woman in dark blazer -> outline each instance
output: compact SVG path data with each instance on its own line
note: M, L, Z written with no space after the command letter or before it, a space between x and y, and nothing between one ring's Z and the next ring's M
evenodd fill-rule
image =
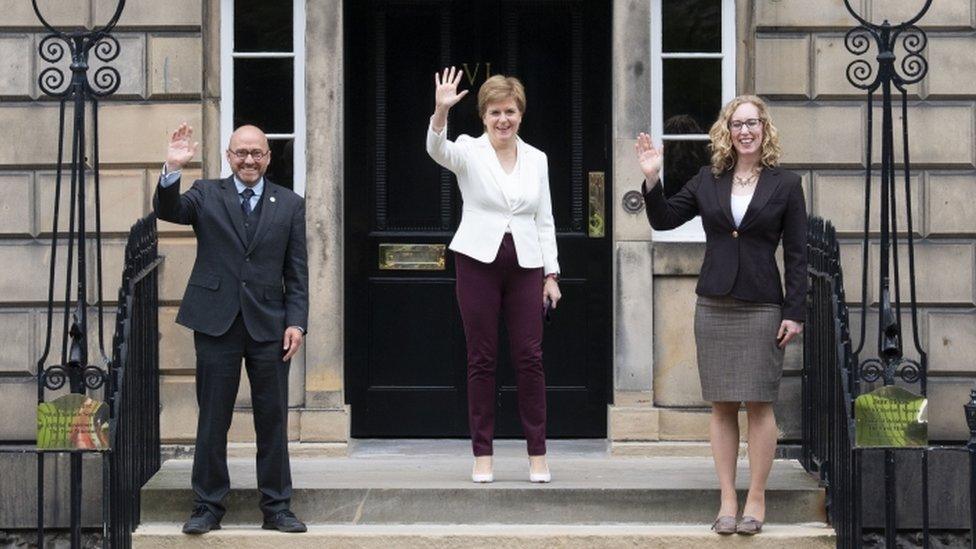
M778 434L772 405L778 394L785 345L802 332L805 317L806 271L806 211L800 176L777 167L780 150L777 133L762 98L740 95L725 105L710 131L711 165L703 167L680 191L667 199L659 185L663 153L652 145L649 135L641 133L636 142L637 159L646 178L643 188L649 222L656 231L675 228L700 215L706 235L706 251L696 290L695 335L703 399L711 402L710 440L721 488L721 505L713 529L720 534L755 534L761 530L765 514L764 491L773 460ZM748 421L748 448L751 482L741 519L737 520L738 504L734 487L739 438L737 416L741 401L745 403ZM785 297L774 254L781 241L784 249Z

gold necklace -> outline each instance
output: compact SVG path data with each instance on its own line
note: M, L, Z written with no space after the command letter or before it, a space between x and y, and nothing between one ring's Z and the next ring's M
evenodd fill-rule
M749 186L756 182L757 182L761 169L762 168L755 168L749 175L745 177L741 177L737 175L733 174L733 183L738 186L745 187Z

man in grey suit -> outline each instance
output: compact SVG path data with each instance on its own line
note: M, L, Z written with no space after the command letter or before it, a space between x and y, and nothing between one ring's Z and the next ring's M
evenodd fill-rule
M266 135L255 126L242 126L233 133L226 154L233 176L218 180L197 180L187 192L180 194L180 172L192 159L199 144L192 141L192 129L184 123L173 133L153 204L159 219L192 226L197 239L197 254L176 321L193 330L196 355L196 389L199 413L192 477L195 507L182 532L197 535L219 528L225 509L221 501L229 491L226 447L243 359L250 383L257 443L257 477L264 528L290 532L306 532L306 527L289 509L292 489L287 444L288 373L290 360L302 345L308 318L308 281L304 199L264 178L271 156Z

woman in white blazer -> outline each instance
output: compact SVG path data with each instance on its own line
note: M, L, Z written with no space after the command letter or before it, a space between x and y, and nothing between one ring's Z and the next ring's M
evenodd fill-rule
M435 107L427 134L426 147L429 156L456 175L463 200L462 220L449 247L455 254L457 296L467 344L469 424L475 461L472 473L473 482L491 482L495 404L495 373L497 358L499 316L504 318L509 336L512 362L517 374L519 414L526 438L531 482L548 482L552 479L546 462L545 429L546 418L545 381L542 365L542 313L547 303L555 308L561 296L558 284L559 269L545 153L522 141L517 135L526 104L523 85L516 78L497 75L487 79L478 92L478 107L486 132L477 138L461 134L454 143L447 138L447 113L469 92L456 90L463 74L452 67L435 76Z

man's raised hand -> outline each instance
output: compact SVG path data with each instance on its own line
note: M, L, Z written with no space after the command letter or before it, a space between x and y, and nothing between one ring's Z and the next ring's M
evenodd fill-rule
M169 172L182 170L193 158L200 143L192 141L193 129L187 123L183 122L172 134L168 147L165 166L167 173Z

